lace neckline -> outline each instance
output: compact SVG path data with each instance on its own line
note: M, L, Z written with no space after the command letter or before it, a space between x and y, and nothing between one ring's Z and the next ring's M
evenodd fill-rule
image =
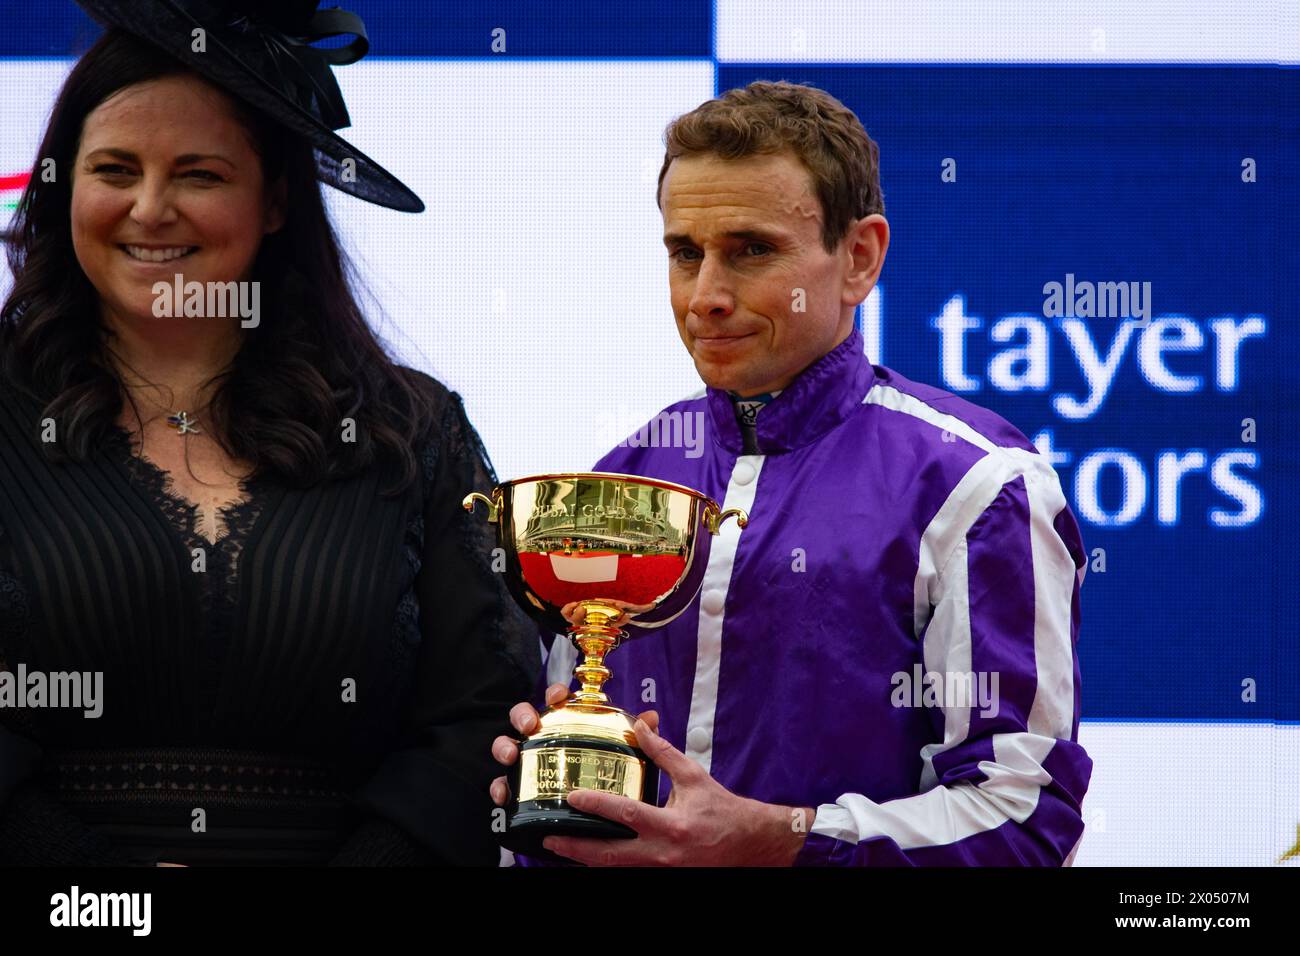
M219 531L214 542L197 531L198 505L179 494L169 473L141 454L137 454L132 434L114 422L110 425L109 453L128 472L130 483L158 510L183 549L186 570L194 573L184 577L193 584L198 614L196 642L203 660L203 695L214 706L226 645L237 626L243 586L241 581L242 553L265 506L271 499L271 480L253 475L239 482L241 500L218 509Z
M263 476L255 475L244 478L238 484L240 499L217 509L218 535L211 540L198 530L199 505L189 500L177 490L171 474L140 453L133 435L118 423L111 423L110 428L119 454L140 484L184 541L187 548L218 549L236 552L242 548L242 543L262 509L267 483Z

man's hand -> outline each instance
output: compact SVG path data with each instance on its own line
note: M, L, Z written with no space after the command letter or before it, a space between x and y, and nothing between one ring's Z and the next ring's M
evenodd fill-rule
M637 839L613 840L567 837L547 837L543 846L555 853L589 865L746 866L787 865L793 863L815 818L815 810L762 803L735 795L716 782L698 765L657 734L658 715L651 710L639 715L636 730L639 746L674 783L664 809L618 795L589 789L573 790L567 799L573 808L623 823L639 833ZM537 727L537 713L528 703L520 703L509 712L512 725L525 735ZM518 759L518 744L504 735L493 742L493 757L508 767ZM491 783L492 799L501 806L509 799L509 789L504 776ZM547 705L553 705L569 694L566 686L556 684L546 690Z
M539 714L528 702L521 702L513 707L509 714L510 723L525 736L537 730ZM519 748L516 740L503 735L496 738L492 745L492 753L497 762L508 767L513 765L518 758ZM490 787L490 793L495 804L502 807L510 798L507 776L495 778ZM545 700L548 707L555 705L570 696L568 686L558 683L549 686L545 692ZM639 717L656 729L658 725L658 714L652 710L641 713Z

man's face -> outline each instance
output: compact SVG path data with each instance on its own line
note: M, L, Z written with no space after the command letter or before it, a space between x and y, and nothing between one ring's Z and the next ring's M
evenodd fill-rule
M852 332L854 307L867 293L849 278L854 273L853 228L834 254L826 251L821 240L823 213L807 170L792 153L727 160L710 154L675 158L665 175L661 194L665 244L668 250L671 299L678 330L705 385L750 396L786 387L802 371L844 340Z

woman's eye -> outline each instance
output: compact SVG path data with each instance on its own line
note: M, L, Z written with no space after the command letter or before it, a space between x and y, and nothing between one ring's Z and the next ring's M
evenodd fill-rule
M131 175L131 170L120 164L101 164L93 168L93 172L115 177ZM220 175L210 170L196 169L185 172L181 176L191 177L210 182L219 182L224 181Z

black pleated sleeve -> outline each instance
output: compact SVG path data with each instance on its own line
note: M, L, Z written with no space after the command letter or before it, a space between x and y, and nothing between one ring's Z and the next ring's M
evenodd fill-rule
M507 712L517 702L528 699L542 667L535 627L508 593L502 574L492 571L492 552L498 542L481 506L472 515L462 508L462 498L472 490L488 494L498 479L457 394L449 393L442 419L438 454L424 504L424 552L417 580L421 637L405 745L390 753L357 796L362 808L398 826L432 854L434 863L497 866L500 852L488 786L499 770L489 748L497 735L511 732Z

